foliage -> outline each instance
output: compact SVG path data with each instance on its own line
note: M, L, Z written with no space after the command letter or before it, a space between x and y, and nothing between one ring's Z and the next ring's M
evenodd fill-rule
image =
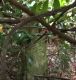
M24 31L18 31L13 34L13 39L15 43L16 41L16 44L21 45L25 43L26 44L27 43L28 45L31 41L31 38L28 33L27 33Z
M0 53L3 50L5 54L4 56L5 58L4 62L2 63L6 62L6 63L10 69L10 71L8 71L8 73L10 76L11 77L15 79L13 80L23 80L28 77L31 80L32 77L31 76L35 74L39 75L47 74L47 67L48 69L47 62L48 64L47 57L47 44L49 37L46 35L50 35L50 37L57 35L55 33L54 35L49 31L47 30L45 26L40 24L41 23L35 22L29 23L23 26L20 27L23 27L19 29L14 31L14 33L12 33L11 38L10 35L9 34L12 30L17 24L17 23L14 24L8 23L8 20L7 23L2 23L0 22L1 25L0 26L1 27L0 30ZM28 8L31 11L36 14L36 15L45 13L51 10L60 9L61 7L68 6L71 2L71 0L16 0L19 2L24 5L24 7ZM74 54L70 55L70 53L73 53L72 49L73 45L66 41L60 40L59 40L56 38L55 37L52 41L55 45L55 46L53 45L50 50L51 50L51 53L58 53L58 56L55 56L56 60L58 60L58 62L56 61L58 64L57 66L53 68L54 70L55 71L56 71L58 67L63 71L67 71L65 70L69 69L69 62L73 61L71 59L73 55ZM60 13L60 12L54 15L47 17L43 17L43 18L46 22L47 23L51 25L54 21L56 22L56 26L55 26L58 30L62 30L68 31L63 34L65 34L72 37L74 39L76 39L76 33L75 31L71 32L64 29L68 29L76 26L76 17L75 12L76 14L76 8L73 9L67 11L61 18L56 21L55 20L59 17ZM16 19L20 20L20 22L22 22L22 17L24 17L23 13L24 13L23 11L19 9L14 6L13 6L7 1L11 1L9 0L2 0L1 4L0 5L0 17L7 19L7 18L16 20ZM40 38L38 37L41 36L44 32L48 32L49 33L45 34L45 37L39 40L34 45L34 41ZM6 42L8 42L8 46L10 46L9 48L5 48L4 46ZM60 47L56 50L52 51L52 47L55 48ZM8 35L8 39L6 40L6 39ZM22 24L21 23L18 23L19 24L17 25ZM75 51L75 47L73 50ZM6 41L4 44L5 39ZM26 16L27 18L29 17L27 16ZM43 24L45 24L44 21ZM1 58L3 55L3 54L0 55L2 55ZM9 39L9 38L10 36L10 40ZM8 25L8 29L7 27ZM53 27L52 29L54 29ZM28 10L27 11L28 13Z

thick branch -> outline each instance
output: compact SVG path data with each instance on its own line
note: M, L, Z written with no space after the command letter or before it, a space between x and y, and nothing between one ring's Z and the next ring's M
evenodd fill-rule
M44 79L48 79L46 80L51 79L49 80L53 79L64 80L71 80L69 78L65 78L53 76L48 76L38 75L34 75L34 78L38 79L36 78L38 78L42 79L40 78Z
M4 23L11 24L16 24L20 22L20 20L18 19L8 18L4 18L0 17L0 23Z
M61 32L61 31L57 30L59 29L56 29L54 25L52 26L51 26L47 23L40 17L37 17L36 20L38 20L43 26L47 27L48 30L53 32L53 34L55 34L59 36L61 38L71 43L76 44L76 41L70 37L62 33ZM9 0L9 2L15 6L20 9L26 13L31 16L35 16L35 14L28 9L26 8L15 0ZM61 11L62 12L65 7L66 9L67 10L76 6L76 3L73 3L73 5L72 3L68 9L68 6L61 8L60 7L59 12ZM58 13L58 12L57 12L56 13L55 11L54 9L53 13L54 11L55 13L54 14L54 15ZM50 13L50 16L51 14L52 10ZM59 11L57 10L56 10L57 11Z
M76 32L76 27L72 27L74 28L66 29L59 29L60 31L64 33L68 31L71 31L74 32L72 31Z
M38 17L44 17L51 16L55 15L60 12L66 11L72 8L76 7L76 2L74 2L74 3L67 6L61 7L61 8L50 11L48 11L45 13L39 15L35 15L33 12L28 9L26 9L28 8L24 6L20 3L15 0L8 0L10 3L23 11L31 16Z

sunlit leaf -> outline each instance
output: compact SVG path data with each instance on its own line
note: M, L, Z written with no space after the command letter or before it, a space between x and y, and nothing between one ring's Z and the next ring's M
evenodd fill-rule
M66 4L66 0L59 0L60 4L60 6L64 6Z
M3 32L3 26L4 25L0 24L0 32Z

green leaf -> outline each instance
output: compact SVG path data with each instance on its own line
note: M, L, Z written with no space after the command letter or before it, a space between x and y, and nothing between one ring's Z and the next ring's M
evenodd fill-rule
M3 45L3 42L5 38L4 34L0 32L0 46Z
M60 4L59 0L54 0L53 5L54 9L60 8Z
M42 9L42 2L40 2L37 4L36 13L39 14L40 14Z
M66 0L59 0L60 4L61 7L65 5L66 4Z
M36 12L37 3L35 3L31 9L31 12L32 10L35 14Z
M41 13L42 3L43 2L38 2L40 3L35 3L31 9L34 13L38 14Z
M15 33L14 32L13 38L15 43L19 45L26 43L27 43L27 44L31 42L31 39L29 35L24 31L19 31Z
M67 4L70 0L66 0Z
M47 11L48 9L48 2L50 1L47 0L43 3L42 10L43 13Z

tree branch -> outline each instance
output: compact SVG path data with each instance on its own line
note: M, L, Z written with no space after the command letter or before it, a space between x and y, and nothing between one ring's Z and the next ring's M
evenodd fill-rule
M16 24L20 22L20 20L18 19L10 18L6 18L0 17L0 23L4 23L11 24Z
M67 11L72 8L76 7L76 2L74 2L74 3L67 6L61 7L61 8L50 11L48 11L39 15L36 15L26 7L24 6L20 3L15 0L8 0L11 4L22 10L24 12L30 15L30 16L34 16L35 18L38 17L42 17L53 16L60 12Z
M61 32L66 33L68 31L74 32L72 31L76 32L76 27L72 27L74 28L66 29L59 29Z
M75 40L68 36L62 33L60 33L62 32L58 30L55 26L55 25L50 26L49 24L45 22L43 18L39 17L37 17L36 20L40 22L43 26L47 27L48 30L53 32L53 34L55 34L59 36L61 38L71 43L76 44L76 40ZM35 14L25 7L15 0L9 0L10 3L20 9L26 13L31 16L35 16ZM68 6L64 7L61 8L50 12L48 15L51 14L49 15L53 15L54 13L54 15L58 13L58 12L62 12L64 8L65 10L65 7L67 11L68 10L76 6L76 5L75 1L74 3Z

